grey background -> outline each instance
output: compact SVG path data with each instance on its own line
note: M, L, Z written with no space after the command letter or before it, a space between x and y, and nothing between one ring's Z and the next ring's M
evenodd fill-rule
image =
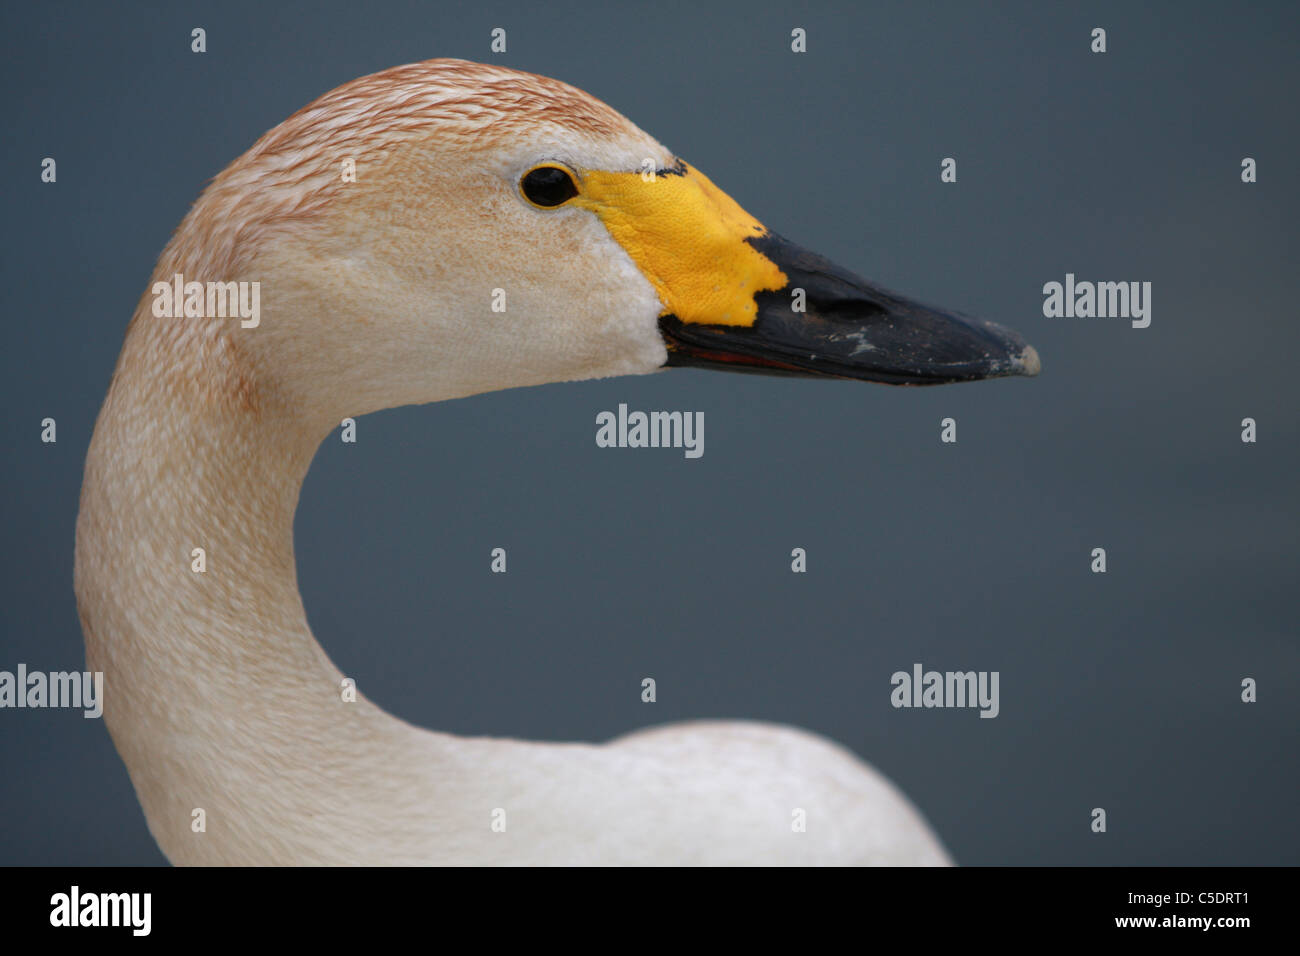
M655 722L704 716L792 722L842 741L890 775L920 806L962 864L1295 864L1300 858L1296 789L1296 362L1296 5L893 4L728 6L544 3L169 4L166 10L7 3L0 17L0 69L5 97L2 291L5 309L0 668L72 669L84 659L71 584L74 523L84 451L130 314L160 249L208 178L296 108L354 76L437 55L490 60L564 79L607 101L704 171L768 226L886 285L1019 328L1044 356L1042 377L923 390L687 372L493 394L361 419L357 446L327 441L308 476L296 525L301 584L317 638L366 693L397 715L432 729L555 740L599 740ZM0 863L162 863L104 726L75 712L0 710ZM1001 671L1001 715L891 709L889 675L918 661L931 668ZM706 454L596 448L593 416L618 406L705 412ZM1070 272L1082 279L1153 281L1153 322L1043 318L1041 286ZM509 574L488 574L489 548L509 548ZM1110 53L1089 53L1089 30L1108 27ZM939 419L958 418L959 444L939 443ZM789 573L791 547L808 548L810 573ZM1260 680L1258 704L1238 701L1242 676ZM1259 184L1238 181L1242 156L1259 160ZM488 52L493 26L508 29L509 54ZM808 29L809 53L789 53L791 27ZM958 184L938 182L943 156L958 158ZM1108 548L1109 574L1088 572L1094 546ZM58 445L39 443L42 417L58 419ZM1259 420L1259 444L1238 440L1243 416ZM640 703L641 677L658 679L659 703ZM58 184L38 181L43 156L58 159ZM189 30L207 28L208 53L189 53ZM1107 808L1109 833L1091 834L1089 810Z

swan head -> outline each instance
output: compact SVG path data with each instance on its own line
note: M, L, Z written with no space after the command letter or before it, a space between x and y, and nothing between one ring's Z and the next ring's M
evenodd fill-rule
M154 280L258 282L259 319L256 328L209 316L202 327L213 350L241 366L234 378L246 393L272 394L327 418L511 387L657 371L675 365L898 383L933 384L1038 372L1038 355L1016 333L990 323L923 305L881 288L773 234L695 168L609 107L572 86L534 75L455 60L433 60L363 77L326 94L272 130L218 176L198 200L159 262Z

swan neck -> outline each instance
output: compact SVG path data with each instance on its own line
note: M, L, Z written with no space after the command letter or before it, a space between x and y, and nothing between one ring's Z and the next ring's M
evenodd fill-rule
M321 436L265 394L215 393L197 363L159 371L158 342L143 336L137 322L128 337L88 452L77 531L75 583L86 642L88 670L104 672L104 719L131 774L155 837L173 862L215 862L261 856L266 861L312 858L312 847L328 846L327 819L370 813L383 798L325 778L339 769L338 754L364 749L398 763L413 748L409 728L359 696L347 701L342 676L313 637L299 596L293 546L293 519L303 478ZM240 820L258 832L201 841L192 829L194 810L203 809L208 819ZM266 807L289 818L248 821L244 806ZM297 844L260 847L266 833Z

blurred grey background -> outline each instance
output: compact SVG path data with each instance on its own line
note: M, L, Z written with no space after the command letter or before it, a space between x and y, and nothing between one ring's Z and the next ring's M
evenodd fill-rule
M296 525L301 585L317 638L364 692L402 718L449 732L597 741L655 722L701 717L753 718L801 725L847 744L899 783L963 864L1293 864L1300 861L1297 803L1297 356L1297 7L1293 4L657 4L547 3L170 4L165 8L9 3L0 14L0 66L5 100L2 291L5 308L0 669L79 669L84 657L71 583L74 524L84 453L128 320L162 246L206 181L280 119L340 83L392 65L443 55L490 61L561 78L608 102L705 172L766 225L889 287L1017 327L1043 354L1042 377L917 390L688 371L498 394L362 418L354 447L328 440L308 476ZM0 710L0 864L163 863L103 723L70 711ZM889 676L912 666L1001 671L1001 714L891 708ZM1082 279L1152 281L1153 324L1140 332L1121 319L1044 319L1041 287L1070 271ZM594 415L618 406L704 411L706 454L596 448ZM509 574L489 574L489 550L509 548ZM958 418L959 444L939 443L942 417ZM1091 548L1107 548L1109 573L1089 573ZM1259 680L1259 703L1239 702L1241 678ZM958 183L939 183L940 159L958 159ZM1092 27L1108 29L1109 53L1089 52ZM1258 159L1259 183L1240 183L1242 157ZM1240 419L1258 419L1259 443L1240 442ZM1107 808L1108 833L1089 832L1091 808ZM58 419L57 445L38 440L43 417ZM808 574L789 572L794 546L809 551ZM640 702L641 677L657 678L658 703ZM39 182L44 156L57 158L58 184ZM807 29L808 53L790 53L791 28ZM207 29L207 54L190 53L192 27ZM508 30L508 53L491 54L489 32Z

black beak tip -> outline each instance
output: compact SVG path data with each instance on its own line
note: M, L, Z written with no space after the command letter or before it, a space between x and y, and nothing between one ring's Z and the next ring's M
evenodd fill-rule
M967 360L956 362L952 370L958 379L973 380L1020 376L1034 377L1040 374L1042 365L1038 351L1017 332L994 323L953 313L952 318L959 321L962 325L953 324L947 330L956 333L964 329L978 330L973 340L966 340ZM931 370L943 378L943 365ZM942 331L934 337L937 342L943 343L944 337ZM944 313L934 313L942 318Z
M1041 359L1037 350L1026 342L1019 333L996 323L960 316L961 321L975 328L982 327L990 347L983 360L973 363L974 379L1016 376L1035 377L1041 372Z
M878 339L883 342L891 341L887 333L893 333L892 348L886 345L881 356L873 362L874 354L870 353L858 372L865 379L907 385L932 385L1022 376L1033 377L1040 374L1042 366L1040 355L1018 332L994 323L957 313L908 304L895 320L878 327Z

